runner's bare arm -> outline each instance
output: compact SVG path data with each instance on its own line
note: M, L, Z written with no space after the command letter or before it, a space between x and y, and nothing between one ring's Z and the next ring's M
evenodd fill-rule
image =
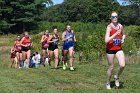
M123 25L121 28L123 36L122 35L122 39L121 43L124 43L124 41L126 37L123 27Z
M77 42L77 40L75 36L73 29L72 32L74 36L74 42Z
M52 35L49 35L48 43L51 43L55 41L51 41L52 37Z
M14 49L16 46L16 40L14 43Z
M33 46L33 42L31 40L31 46Z
M11 53L13 53L13 48L11 48Z
M45 36L43 35L40 42L42 42L40 43L44 42L45 38L44 40Z

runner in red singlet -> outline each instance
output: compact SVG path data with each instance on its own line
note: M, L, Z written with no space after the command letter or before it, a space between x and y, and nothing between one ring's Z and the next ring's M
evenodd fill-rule
M10 53L11 51L11 56L10 57L11 59L11 63L10 67L13 68L14 63L17 63L16 52L15 54L15 49L16 48L12 47Z
M123 26L122 25L118 23L118 15L115 11L111 13L110 16L111 22L107 27L105 38L106 46L106 50L108 63L109 67L107 73L107 80L106 87L107 89L111 89L110 84L110 82L111 78L114 65L114 60L115 54L117 58L119 63L119 68L118 72L114 77L115 81L115 85L118 87L120 86L119 81L120 74L123 72L125 65L125 59L124 54L122 48L122 44L123 44L125 39L125 35L123 30Z
M22 38L20 44L21 42L22 50L22 58L24 62L27 57L27 61L26 68L29 68L30 57L31 55L31 50L30 50L32 45L32 41L30 37L29 36L28 32L25 32L25 36Z
M19 37L21 36L17 36L17 40L16 40L14 45L15 49L15 51L17 59L16 68L20 68L20 62L22 59L22 47L20 43L21 38Z
M48 30L46 30L43 35L41 39L42 47L42 57L43 55L42 60L43 58L42 62L43 60L42 64L45 68L45 60L47 56L48 58L48 49L49 45L48 41L49 37Z

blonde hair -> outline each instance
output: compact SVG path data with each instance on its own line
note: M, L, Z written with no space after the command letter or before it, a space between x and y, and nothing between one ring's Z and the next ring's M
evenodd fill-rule
M26 35L29 35L28 32L23 33Z

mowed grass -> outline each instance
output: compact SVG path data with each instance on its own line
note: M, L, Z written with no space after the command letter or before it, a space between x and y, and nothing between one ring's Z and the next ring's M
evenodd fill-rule
M86 62L88 63L82 62L75 62L75 66L76 70L75 71L71 71L68 69L65 71L62 70L62 65L58 70L52 69L48 66L44 67L40 67L39 69L29 68L31 69L19 69L9 68L10 62L10 48L12 45L11 39L13 41L15 36L12 36L7 40L4 39L5 37L0 38L0 52L1 50L0 57L0 93L140 93L140 65L136 64L127 64L123 74L122 75L120 79L121 79L121 85L119 89L114 86L114 81L113 77L111 82L112 86L112 90L107 90L105 89L106 77L106 72L108 67L106 63L107 62L103 62L102 66L100 63L100 65L96 62ZM115 62L115 65L114 74L116 73L118 66ZM8 40L6 41L8 42L3 42L3 38L5 41Z
M102 65L90 63L75 63L76 70L74 71L69 71L69 69L68 69L65 71L62 70L62 68L57 69L59 70L52 69L48 66L37 69L29 68L31 69L14 69L8 68L8 66L10 62L6 61L0 61L0 92L3 93L139 93L140 91L140 84L139 79L140 81L140 69L139 65L132 64L126 65L126 67L124 73L122 74L121 81L121 86L118 90L114 85L114 81L112 78L112 90L107 90L105 89L106 75L107 65ZM116 64L115 69L117 69L117 65ZM116 72L116 71L117 70L113 71Z

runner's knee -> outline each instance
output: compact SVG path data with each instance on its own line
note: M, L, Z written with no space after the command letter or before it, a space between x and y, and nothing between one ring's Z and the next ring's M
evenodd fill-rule
M72 54L70 57L71 58L73 58Z
M56 57L55 56L55 60L58 60L60 58Z

